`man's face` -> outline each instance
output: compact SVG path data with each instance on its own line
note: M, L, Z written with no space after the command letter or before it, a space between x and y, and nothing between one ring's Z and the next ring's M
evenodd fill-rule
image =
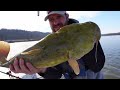
M66 15L62 16L64 15L55 14L53 14L48 17L51 28L53 32L55 32L59 30L59 29L67 24L67 21L68 19Z

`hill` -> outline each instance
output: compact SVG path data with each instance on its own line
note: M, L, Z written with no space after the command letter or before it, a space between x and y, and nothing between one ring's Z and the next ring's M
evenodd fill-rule
M35 40L39 40L46 36L46 35L51 34L49 32L45 33L36 31L30 31L15 29L0 29L0 40L10 42L26 41Z

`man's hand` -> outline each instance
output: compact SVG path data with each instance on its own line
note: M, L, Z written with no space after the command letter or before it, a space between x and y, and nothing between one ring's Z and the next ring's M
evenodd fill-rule
M31 74L40 73L44 73L46 70L46 68L35 68L31 63L27 62L25 63L23 59L21 58L19 61L17 58L13 61L15 62L9 66L10 70L15 73L20 73Z

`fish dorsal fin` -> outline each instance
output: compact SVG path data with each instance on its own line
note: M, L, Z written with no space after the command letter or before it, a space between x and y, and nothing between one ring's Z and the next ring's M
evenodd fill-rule
M78 64L77 60L73 59L69 59L68 62L71 67L76 75L78 75L80 72L79 64Z

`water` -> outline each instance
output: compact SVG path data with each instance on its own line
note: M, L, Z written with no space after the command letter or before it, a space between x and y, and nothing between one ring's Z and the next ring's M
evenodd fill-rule
M102 71L103 71L104 74L106 79L120 79L120 36L102 36L102 37L100 41L105 54L106 60L105 65ZM15 55L16 55L23 51L27 48L31 47L33 45L39 41L31 41L29 42L22 42L10 43L10 48L11 46L10 52L7 58L8 59L9 59ZM7 76L5 77L0 77L1 78L8 78L8 76L2 74L3 76ZM1 67L0 70L2 70Z
M113 79L120 79L120 35L116 36L103 36L100 41L105 54L106 60L105 65L103 69L104 74L106 79L110 79L108 78Z

